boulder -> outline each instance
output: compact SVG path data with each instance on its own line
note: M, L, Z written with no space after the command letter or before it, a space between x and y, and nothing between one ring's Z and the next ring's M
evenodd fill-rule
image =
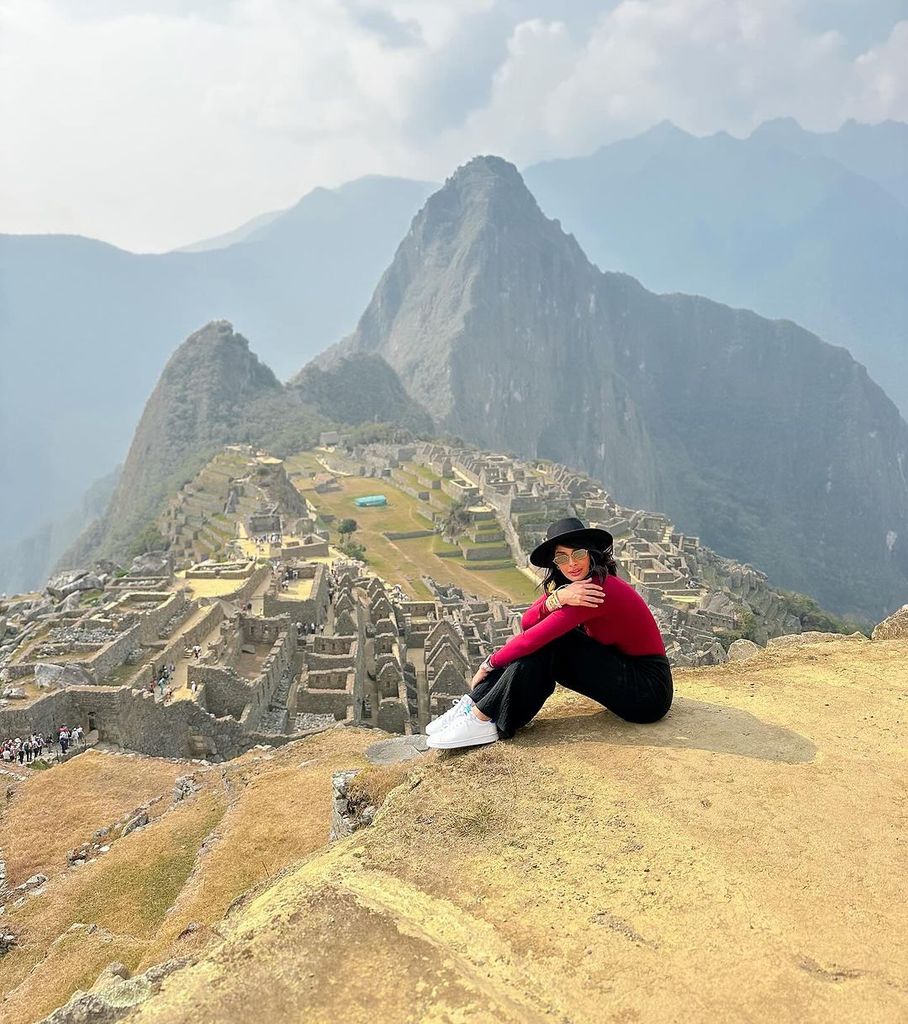
M62 598L78 592L99 589L103 589L103 584L97 576L90 574L85 574L62 589L61 594Z
M60 680L60 685L66 686L79 685L96 685L96 680L91 670L78 663L69 663L64 666L64 670Z
M44 599L32 603L31 607L24 613L23 620L27 623L32 622L43 616L53 613L54 609L53 602L49 599Z
M759 654L761 649L758 645L749 640L741 638L735 641L730 645L727 653L729 662L738 662L747 660Z
M121 835L125 836L138 829L148 824L149 820L149 815L147 810L143 810L131 818L123 827Z
M62 601L57 610L63 612L70 612L78 609L79 607L81 598L80 591L73 591L66 597Z
M35 681L40 688L45 690L61 688L74 685L94 685L96 681L93 674L86 668L78 663L69 663L63 666L52 663L42 663L35 666L34 671Z
M199 791L200 787L192 776L187 775L178 777L175 781L173 795L174 802L177 802L188 797L193 793Z
M784 635L770 638L766 647L779 648L784 648L810 644L825 643L849 639L867 640L862 634L856 633L848 635L838 633L814 631L808 631L798 634Z
M45 592L59 600L65 597L71 592L70 587L82 578L88 575L87 570L76 570L63 572L56 575L49 580L45 588Z
M901 607L898 611L881 622L873 629L872 636L873 640L908 639L908 604Z
M3 698L10 700L15 700L26 699L27 695L24 690L19 687L7 686L3 691Z
M34 668L34 676L36 684L42 689L55 689L62 685L60 681L65 668L61 665L47 662L49 663L44 663L36 664Z
M129 571L129 575L136 576L160 576L165 577L171 575L171 565L169 557L165 554L152 552L137 556L133 561Z

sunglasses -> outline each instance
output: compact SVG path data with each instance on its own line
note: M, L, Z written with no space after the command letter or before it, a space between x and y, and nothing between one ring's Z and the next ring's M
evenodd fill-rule
M587 557L589 553L587 549L580 548L572 551L570 555L562 553L555 555L552 561L555 566L562 566L572 562L580 563Z

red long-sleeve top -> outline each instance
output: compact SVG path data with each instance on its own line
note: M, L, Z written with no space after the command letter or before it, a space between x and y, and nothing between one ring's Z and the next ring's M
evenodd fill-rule
M579 625L592 638L605 645L615 645L626 655L665 655L665 645L657 624L647 604L632 586L617 576L608 576L604 581L592 580L604 590L605 598L597 607L566 606L549 613L544 606L548 595L543 595L528 608L522 617L521 625L523 632L513 637L501 648L493 653L490 660L494 668L500 668L535 651Z

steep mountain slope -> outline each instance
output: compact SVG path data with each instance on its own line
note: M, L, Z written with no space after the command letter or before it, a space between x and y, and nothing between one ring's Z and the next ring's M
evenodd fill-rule
M280 457L312 445L321 430L373 422L390 423L430 435L433 420L408 395L391 367L379 356L357 353L325 371L313 366L298 375L294 383L285 387L249 348L248 341L226 321L216 321L191 335L170 358L145 406L125 464L104 514L90 525L60 560L61 567L81 566L100 556L126 557L157 541L152 522L165 498L189 480L226 442L258 444Z
M209 324L186 339L167 363L141 417L120 478L103 518L92 526L61 562L78 565L100 555L124 556L143 540L142 533L168 493L179 488L226 442L269 442L277 449L276 438L287 437L294 448L312 442L317 431L332 423L304 406L284 389L271 370L249 351L248 341L223 320Z
M357 425L367 422L392 422L419 435L432 436L433 421L424 408L408 396L399 378L383 358L370 353L357 353L341 360L326 370L311 362L287 384L288 390L297 395L301 401L327 417L344 424Z
M16 482L16 499L0 506L0 534L10 544L68 516L88 484L122 461L144 402L177 338L184 338L200 324L222 316L241 326L281 377L291 374L309 357L351 329L414 214L433 186L421 182L372 177L331 190L318 189L237 245L213 251L138 256L85 238L53 236L0 236L0 334L3 338L3 371L0 378L0 477ZM0 577L0 590L10 588Z
M440 426L482 444L577 465L600 479L622 503L665 510L687 533L700 533L711 548L763 567L783 586L808 592L839 612L873 616L902 604L908 585L908 482L901 467L908 448L908 429L889 400L845 350L831 347L790 322L772 321L693 296L652 294L627 275L601 273L588 262L576 241L543 216L515 168L498 158L485 156L466 164L426 203L389 267L353 335L318 359L322 366L354 351L380 353L398 373L410 394L431 412Z
M804 132L793 122L772 122L742 141L723 133L698 139L666 123L639 136L604 147L590 157L555 161L527 168L525 180L545 212L559 218L600 268L629 272L656 291L684 291L751 308L766 316L792 318L831 342L848 347L905 413L908 408L908 211L892 181L906 164L908 125L854 126L821 137Z
M112 496L122 468L120 465L110 473L91 483L75 509L60 518L45 521L30 535L11 544L0 545L0 578L3 582L1 589L8 593L27 592L41 587L48 578L55 564L78 539L85 529L102 516Z

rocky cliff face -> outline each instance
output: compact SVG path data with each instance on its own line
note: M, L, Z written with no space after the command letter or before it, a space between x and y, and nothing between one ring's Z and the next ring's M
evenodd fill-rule
M574 239L544 217L515 168L496 157L480 157L463 167L425 204L381 281L354 334L320 358L324 365L355 351L379 353L397 371L407 389L445 428L481 444L573 464L600 479L622 503L665 510L687 533L697 533L721 553L762 566L782 586L809 592L836 611L873 617L899 606L908 587L908 486L903 465L908 449L908 429L889 400L845 350L834 348L788 321L774 321L685 294L656 296L626 274L602 273L588 261Z
M908 270L908 212L903 181L908 181L908 124L852 125L832 133L814 134L789 121L768 122L742 140L721 132L699 139L666 122L634 138L616 142L587 157L550 161L526 169L525 180L547 214L560 217L598 267L628 271L653 290L705 295L773 317L791 318L832 343L846 346L882 385L903 414L908 416L908 291L902 286Z

